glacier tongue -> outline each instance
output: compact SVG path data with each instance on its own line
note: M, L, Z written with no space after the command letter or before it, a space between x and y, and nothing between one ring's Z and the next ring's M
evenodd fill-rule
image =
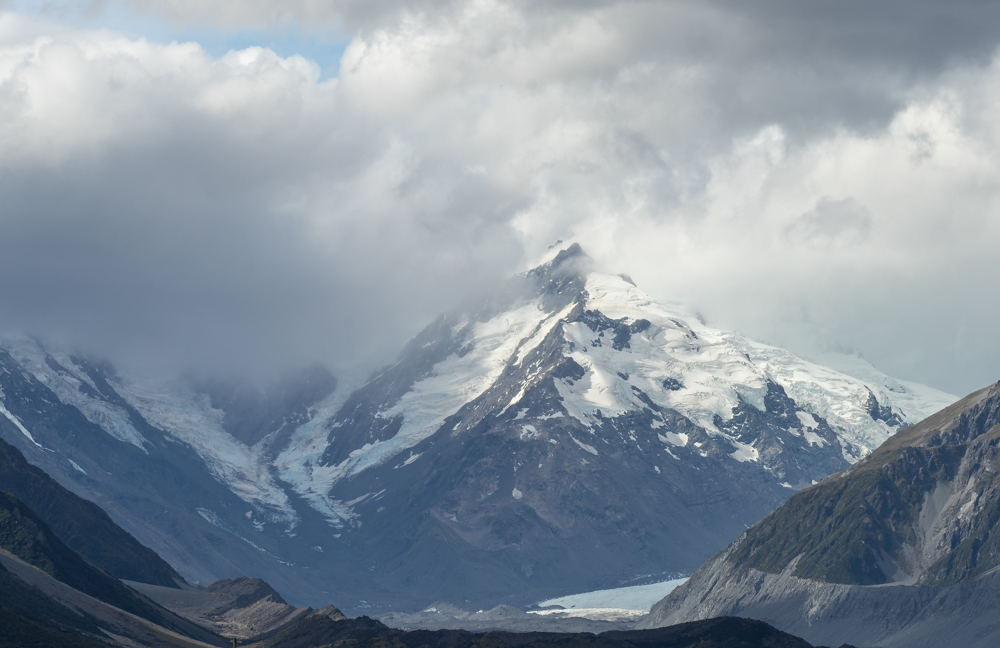
M312 418L294 431L287 446L275 457L274 464L280 478L291 485L297 493L333 527L339 529L355 517L351 507L329 496L332 486L343 476L345 464L331 466L323 465L320 460L327 446L328 431L326 427L343 403L343 390L338 390L315 407Z
M223 413L212 407L207 396L193 393L182 381L172 381L156 384L146 384L134 381L119 385L113 385L120 396L128 402L149 422L192 448L202 457L217 480L225 485L241 499L257 508L267 521L281 524L291 531L298 522L298 516L291 504L285 491L274 480L270 473L270 460L263 441L248 447L223 430L221 422Z

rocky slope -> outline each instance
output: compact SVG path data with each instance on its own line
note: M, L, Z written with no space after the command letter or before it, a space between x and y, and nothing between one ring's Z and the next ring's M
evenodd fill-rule
M221 637L179 617L128 587L124 583L94 566L61 541L38 515L13 495L0 490L0 620L0 645L91 645L96 640L131 645L189 646L221 643ZM90 546L102 545L107 539L95 538Z
M228 637L235 637L243 641L259 641L309 616L320 613L334 619L344 619L344 615L332 605L319 611L291 606L267 583L258 578L241 577L236 579L223 579L205 588L185 586L178 588L170 588L140 583L128 583L135 589L169 610L212 631Z
M394 362L350 394L337 393L331 376L312 369L266 393L192 380L154 385L119 375L104 364L24 339L0 347L0 435L63 485L101 505L113 519L173 564L186 578L203 583L248 573L264 577L293 604L321 604L336 599L349 613L375 612L371 602L415 611L438 599L487 609L690 571L796 491L856 462L899 428L954 400L946 394L890 378L863 364L859 379L804 361L788 352L708 327L683 309L655 303L626 277L597 273L578 246L553 249L547 261L434 321L408 344Z
M705 565L688 582L657 604L643 624L648 627L720 615L737 615L761 619L813 641L849 641L860 646L995 645L1000 636L1000 625L992 612L1000 601L1000 533L996 524L1000 517L1000 383L976 392L889 439L866 459L817 485L800 492Z
M16 448L0 439L0 491L5 491L21 500L49 526L58 538L88 561L116 578L155 584L170 587L177 587L183 580L177 572L153 551L144 546L112 521L102 509L93 503L83 499L63 487L37 467L30 465Z

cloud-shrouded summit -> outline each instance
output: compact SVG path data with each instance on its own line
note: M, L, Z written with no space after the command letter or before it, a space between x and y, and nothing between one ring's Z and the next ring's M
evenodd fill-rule
M998 308L987 288L997 269L1000 131L994 107L1000 88L996 8L984 2L850 3L833 8L784 2L743 3L541 3L487 1L468 3L198 3L186 2L6 3L0 30L0 329L53 339L141 367L272 374L313 361L369 365L392 356L405 339L470 292L523 268L557 238L578 241L608 270L629 272L651 295L687 303L713 323L808 354L853 348L889 373L961 394L996 378ZM250 46L214 56L196 41L157 38L159 23L227 33L236 30L336 31L347 44L338 67L326 71L313 59Z
M955 401L955 397L921 385L889 377L856 357L853 377L804 360L784 350L709 326L682 308L656 302L627 276L596 271L579 244L565 244L549 251L544 262L441 314L408 342L393 360L356 389L342 390L322 368L299 374L264 395L223 381L149 380L30 339L0 344L0 433L34 464L125 512L141 541L169 558L183 576L205 583L250 568L304 604L329 600L331 582L346 611L424 610L435 601L462 600L473 609L528 605L560 593L601 589L627 582L688 573L791 495L857 462L902 428Z

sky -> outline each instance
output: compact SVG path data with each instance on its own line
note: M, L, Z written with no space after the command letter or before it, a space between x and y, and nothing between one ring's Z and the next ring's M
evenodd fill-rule
M365 371L391 359L409 337L464 297L526 268L557 239L578 241L603 269L627 273L651 296L692 306L711 324L801 353L858 352L888 374L961 395L1000 379L1000 303L994 287L1000 260L1000 4L978 1L666 0L661 2L444 0L122 0L60 1L0 0L0 332L23 333L105 357L130 370L268 377L319 361L342 373Z

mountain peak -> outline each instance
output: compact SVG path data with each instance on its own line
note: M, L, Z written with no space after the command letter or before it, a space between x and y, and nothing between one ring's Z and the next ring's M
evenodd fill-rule
M583 279L593 268L593 261L578 243L573 243L564 249L550 249L540 262L531 269L519 276L545 279L572 275Z
M562 266L568 262L585 262L589 264L592 260L580 244L576 242L569 243L559 240L548 248L540 257L530 259L526 269L520 276L541 272L547 269L551 271Z
M326 601L328 582L338 582L347 612L376 597L393 606L467 600L486 609L500 603L525 604L574 591L601 589L636 575L687 573L794 493L863 457L897 429L955 400L893 381L874 370L855 378L708 325L682 308L657 302L625 276L601 272L579 244L554 246L545 261L434 321L402 348L398 358L349 395L317 403L333 380L305 380L273 403L263 426L253 402L192 389L165 390L101 372L88 363L23 345L0 351L1 433L70 483L93 489L147 525L145 538L157 548L172 534L170 551L195 581L210 582L240 566L305 602ZM149 512L165 510L173 516L166 522ZM27 433L55 452L42 451Z
M559 252L550 264L553 268L559 266L570 259L583 258L589 258L579 243L574 243Z

